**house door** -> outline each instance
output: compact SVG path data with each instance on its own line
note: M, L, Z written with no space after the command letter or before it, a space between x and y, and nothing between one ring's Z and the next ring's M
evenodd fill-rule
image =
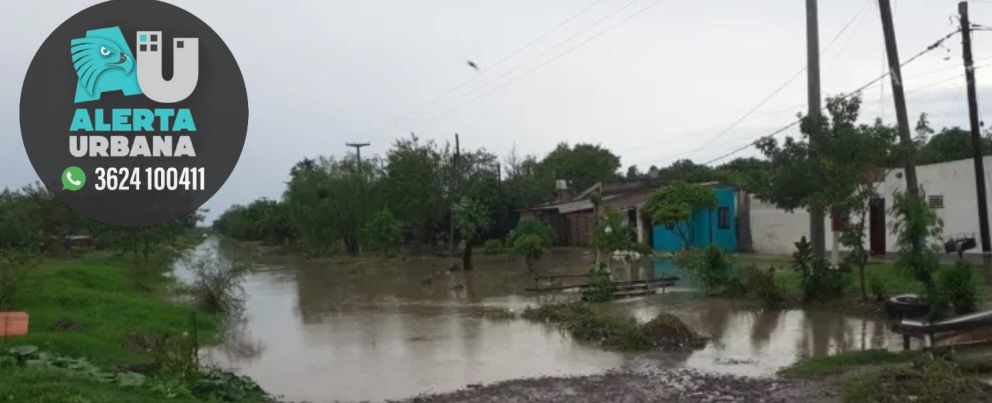
M874 198L869 203L869 231L870 253L873 255L882 255L886 253L886 222L885 199L881 198Z

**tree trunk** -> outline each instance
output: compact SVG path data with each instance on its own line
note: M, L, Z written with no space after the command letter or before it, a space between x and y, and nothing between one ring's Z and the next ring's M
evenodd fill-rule
M864 302L868 299L866 291L865 278L865 271L866 259L859 255L859 273L860 281L861 297Z
M463 251L462 255L463 269L467 271L468 270L472 270L472 248L470 243L466 242Z

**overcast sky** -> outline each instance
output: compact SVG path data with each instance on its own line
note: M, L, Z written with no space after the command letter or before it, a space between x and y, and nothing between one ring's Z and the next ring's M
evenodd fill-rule
M460 132L462 147L487 149L504 156L515 146L518 153L543 155L561 141L598 143L621 155L623 165L661 166L684 157L703 163L788 123L805 108L806 77L801 75L734 129L722 133L806 65L804 0L586 0L206 1L173 1L204 20L225 40L239 62L247 84L251 114L247 141L239 164L223 188L207 204L211 219L228 206L262 197L279 198L292 165L304 157L347 154L346 141L369 141L364 155L384 153L395 138L413 133L442 143ZM19 133L18 102L24 74L38 46L59 23L97 1L3 0L0 9L0 186L18 187L38 180L24 151ZM845 93L884 73L884 50L878 11L874 0L832 0L819 2L823 95ZM904 68L910 117L928 112L935 126L968 125L959 36ZM956 28L957 0L893 0L900 56L906 59ZM888 80L865 91L863 117L894 121ZM992 64L992 32L974 33L976 65ZM977 71L982 112L992 101L992 69ZM992 25L992 3L972 3L972 22ZM480 73L467 66L466 59L478 64ZM751 149L737 155L754 155Z

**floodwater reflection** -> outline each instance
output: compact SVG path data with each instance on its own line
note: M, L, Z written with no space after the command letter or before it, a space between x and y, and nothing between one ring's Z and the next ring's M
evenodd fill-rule
M739 301L701 297L685 279L664 294L612 303L607 307L646 320L661 312L674 313L699 332L713 337L705 348L691 353L621 353L574 341L554 327L521 320L495 320L485 314L494 307L519 312L539 299L523 289L534 284L520 259L479 256L475 271L448 273L454 259L432 258L380 261L317 261L263 254L255 257L257 269L245 278L245 318L229 342L205 350L208 361L252 377L267 390L288 399L316 402L395 399L424 393L451 391L472 384L546 375L582 375L616 369L688 367L736 374L769 375L800 357L851 350L900 346L901 340L888 334L884 323L847 317L833 313L797 310L753 312ZM594 257L582 250L556 250L537 264L539 272L578 272L591 265ZM629 266L615 263L615 275L625 278L666 275L677 269L653 263ZM221 245L224 253L249 254L235 246ZM216 246L219 240L210 238L202 247Z

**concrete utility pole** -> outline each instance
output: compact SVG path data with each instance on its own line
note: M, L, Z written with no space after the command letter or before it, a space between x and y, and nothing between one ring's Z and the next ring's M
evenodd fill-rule
M967 2L963 1L958 4L961 26L962 46L967 86L968 102L972 149L975 173L981 243L983 253L987 259L992 250L990 239L983 157L977 99L977 94L975 82L975 72L972 53L971 30Z
M361 148L365 147L370 145L370 143L361 143L349 142L351 143L346 143L346 146L355 148L356 150L357 160L360 168L362 160L361 155Z
M910 149L912 142L910 131L902 80L900 60L898 54L890 4L890 0L878 0L881 17L892 88L892 94L895 106L900 142L905 148ZM907 192L914 197L919 195L915 165L910 157L904 163L904 168L907 185Z
M806 0L807 55L808 99L809 115L810 119L820 119L821 111L820 78L819 49L817 0ZM820 208L810 208L810 241L812 245L814 256L818 258L823 258L825 254L825 236L824 211Z

